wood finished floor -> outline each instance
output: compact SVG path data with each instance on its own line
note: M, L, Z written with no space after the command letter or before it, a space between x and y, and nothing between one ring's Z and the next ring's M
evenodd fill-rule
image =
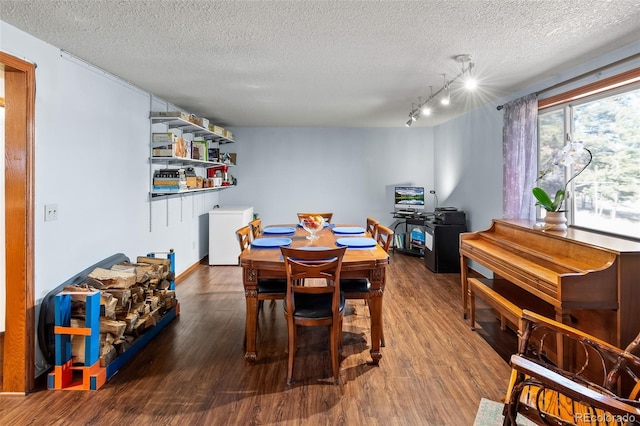
M177 285L181 314L98 391L54 391L39 389L25 397L0 396L0 425L125 425L249 425L268 424L293 425L472 425L481 398L500 400L504 395L510 371L504 359L515 350L515 334L501 331L491 311L479 302L478 318L482 327L473 333L461 316L459 274L432 274L419 258L392 253L384 304L386 347L382 348L383 357L378 367L369 365L369 309L360 301L351 301L344 321L344 345L339 386L322 381L331 376L326 328L304 329L300 336L294 374L297 384L286 386L286 330L280 301L274 306L267 302L259 317L258 362L250 366L243 359L244 297L240 267L210 267L204 264Z

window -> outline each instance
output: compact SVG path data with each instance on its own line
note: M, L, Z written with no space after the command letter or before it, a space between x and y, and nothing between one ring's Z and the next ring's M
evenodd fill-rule
M568 190L571 194L565 205L569 223L573 226L640 239L640 83L594 93L590 88L584 88L585 96L573 98L564 103L556 101L546 108L544 99L540 101L541 109L539 115L539 164L545 164L546 160L563 146L569 138L573 141L580 141L593 153L593 162L569 184ZM579 168L581 164L576 164L573 169L568 169L565 175L546 177L537 184L549 192L561 187ZM640 70L635 70L639 76Z

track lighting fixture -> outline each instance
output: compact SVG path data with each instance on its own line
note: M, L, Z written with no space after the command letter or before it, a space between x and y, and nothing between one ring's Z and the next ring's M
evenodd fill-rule
M454 60L461 64L461 72L451 79L447 81L446 74L442 73L443 79L443 86L434 93L433 86L429 86L430 90L430 96L423 102L420 96L418 105L412 103L412 109L409 114L410 120L405 124L408 128L420 115L425 116L432 115L434 103L438 97L441 105L446 106L450 105L450 88L451 84L459 80L464 83L464 87L468 90L473 90L477 87L477 83L472 73L475 64L471 60L471 55L464 54L455 56Z
M420 103L422 106L422 115L428 116L432 114L432 109L428 102L422 103L421 99L419 96ZM430 99L433 98L433 86L429 86L430 88Z
M416 119L414 117L411 113L409 115L410 117L408 121L407 121L405 125L408 127L412 127L411 126Z
M445 93L441 100L441 104L447 107L450 103L450 98L449 85L446 80L446 74L443 74L443 80L444 82L443 87L445 91Z

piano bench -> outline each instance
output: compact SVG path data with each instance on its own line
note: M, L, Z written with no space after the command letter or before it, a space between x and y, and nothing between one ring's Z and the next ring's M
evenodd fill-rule
M522 310L526 309L552 318L556 315L553 306L505 279L468 278L468 286L471 329L475 331L475 300L476 296L482 299L500 314L501 330L505 330L507 325L507 321L517 327L517 331L521 330L521 324Z

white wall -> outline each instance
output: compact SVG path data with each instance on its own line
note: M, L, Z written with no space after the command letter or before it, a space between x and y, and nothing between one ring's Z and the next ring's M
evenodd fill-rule
M495 106L487 106L473 111L466 115L434 128L435 149L433 154L437 159L435 169L437 188L441 206L453 206L466 211L468 228L476 230L488 227L492 218L502 217L502 114L495 110Z
M208 248L208 212L218 201L218 191L189 196L149 200L150 170L149 159L150 121L151 96L96 69L63 57L60 50L0 21L0 50L24 60L36 63L35 152L35 295L37 303L51 290L78 272L106 257L121 252L133 259L152 251L166 251L173 247L176 252L176 273L181 273L206 255ZM44 206L51 203L58 205L58 221L44 222ZM42 371L43 365L38 361L36 374Z
M392 220L394 186L401 184L424 186L427 191L434 187L433 132L428 128L402 128L234 128L234 137L239 143L222 147L222 151L237 152L238 165L229 171L238 179L238 187L220 194L221 205L252 205L265 224L281 224L297 222L296 211L329 211L334 213L333 223L358 223L364 225L367 216L375 217L383 223L390 224ZM427 197L427 209L432 209L431 200Z

